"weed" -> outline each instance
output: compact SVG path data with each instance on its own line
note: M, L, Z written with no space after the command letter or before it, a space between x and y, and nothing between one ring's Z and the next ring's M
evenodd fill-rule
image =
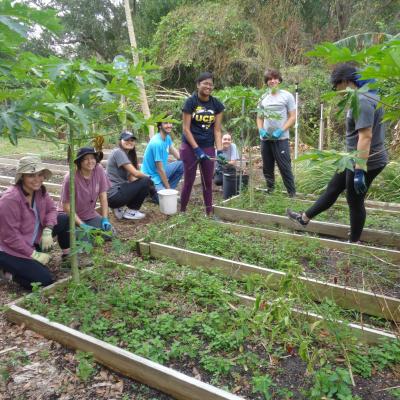
M389 393L396 399L400 399L400 388L396 388L389 390Z
M80 380L85 382L89 380L94 374L96 370L95 363L94 364L93 354L79 351L76 354L76 358L78 362L76 369L76 374Z
M252 381L253 387L253 393L259 393L263 395L264 400L269 400L273 399L270 389L275 385L269 375L265 375L263 376L257 376L253 377Z
M349 386L351 382L350 376L348 371L342 368L338 368L334 371L329 367L324 367L317 371L314 377L314 385L311 389L310 394L310 400L319 400L323 398L328 400L332 399L343 400L353 400L352 392Z
M12 374L13 370L19 366L29 364L30 362L28 355L22 349L17 351L12 351L7 354L6 360L0 362L0 375L3 381L7 382Z

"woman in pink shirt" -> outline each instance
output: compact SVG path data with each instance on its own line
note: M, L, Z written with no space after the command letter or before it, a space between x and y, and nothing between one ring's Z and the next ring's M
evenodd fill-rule
M0 198L0 271L5 279L15 281L25 288L30 290L32 282L38 282L44 287L54 282L51 274L46 266L51 258L48 252L53 245L52 228L56 224L57 216L56 206L43 185L44 180L51 178L51 171L44 167L39 157L33 156L28 156L20 159L18 165L14 185L7 189Z
M78 150L76 159L74 161L77 168L75 174L75 197L76 213L75 222L77 226L87 231L94 229L100 229L104 231L111 231L112 227L108 218L108 210L107 191L110 187L110 183L100 162L103 157L103 152L96 152L94 148L90 147L83 147ZM57 236L59 244L62 250L64 261L69 253L70 242L69 237L69 217L70 207L69 172L64 179L62 187L61 198L58 207L59 212L56 225L53 230L53 235ZM101 210L101 216L96 212L96 203L99 199Z

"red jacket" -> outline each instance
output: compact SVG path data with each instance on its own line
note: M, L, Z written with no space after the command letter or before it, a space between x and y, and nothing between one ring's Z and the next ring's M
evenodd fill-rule
M23 193L20 186L16 185L8 188L2 195L0 199L0 250L17 257L26 258L30 258L35 248L31 243L34 232L35 218L34 212ZM44 195L41 190L35 191L35 203L39 214L40 222L39 232L36 238L36 244L40 242L43 229L47 226L52 226L56 225L57 217L56 205L47 192Z

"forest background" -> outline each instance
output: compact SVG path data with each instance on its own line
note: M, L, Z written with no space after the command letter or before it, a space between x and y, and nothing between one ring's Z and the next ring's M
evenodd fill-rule
M284 86L294 93L294 83L299 82L300 98L300 112L299 129L301 142L317 147L319 129L321 96L330 90L329 79L329 70L322 62L306 55L317 43L342 41L349 48L357 49L377 43L400 31L400 0L227 0L214 1L170 0L130 0L140 60L152 62L161 68L156 72L146 75L146 86L153 115L165 110L179 120L182 100L164 102L156 101L156 93L162 88L184 90L190 94L195 86L194 81L199 72L208 70L215 73L216 90L239 85L248 88L254 88L262 93L264 69L268 66L282 69L284 77ZM111 62L118 53L130 59L130 49L123 3L117 0L30 0L29 4L42 8L49 7L56 9L64 29L62 33L57 35L45 32L32 38L24 45L26 50L44 56L55 54L67 58L95 58L101 62ZM342 149L344 133L342 118L337 118L335 109L326 104L324 119L326 127L325 147ZM228 111L225 120L229 129L229 120L237 116ZM387 140L391 142L393 129L389 129ZM111 127L100 127L107 130Z

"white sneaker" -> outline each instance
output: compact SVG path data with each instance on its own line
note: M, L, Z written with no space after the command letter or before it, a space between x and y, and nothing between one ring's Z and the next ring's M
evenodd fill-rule
M122 220L125 211L125 207L121 207L119 208L114 208L113 211L116 218L120 220L121 218Z
M133 220L137 220L142 219L146 216L145 214L140 212L140 211L127 208L125 212L123 214L123 218Z

